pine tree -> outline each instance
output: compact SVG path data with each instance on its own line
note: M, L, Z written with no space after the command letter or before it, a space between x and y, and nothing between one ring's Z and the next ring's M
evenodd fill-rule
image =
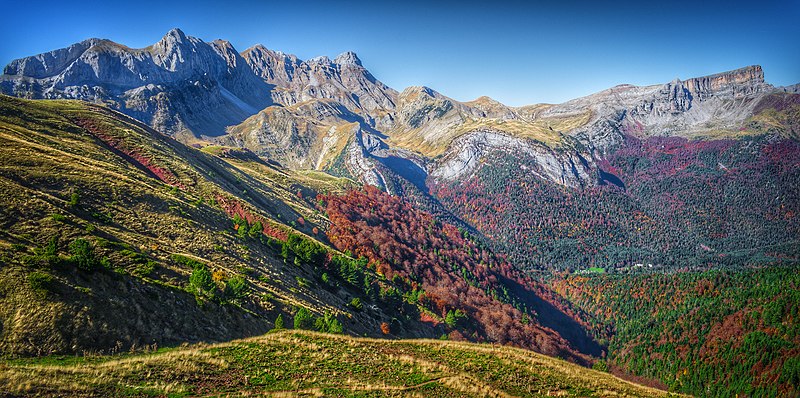
M273 330L281 330L285 328L284 323L283 315L281 314L279 314L275 321Z

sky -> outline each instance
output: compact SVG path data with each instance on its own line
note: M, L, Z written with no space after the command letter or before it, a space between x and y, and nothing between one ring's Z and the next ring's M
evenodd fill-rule
M512 106L539 103L558 103L625 83L641 85L664 83L674 79L706 75L755 64L762 65L768 82L777 86L800 83L800 0L720 1L546 1L348 1L166 1L36 1L0 0L4 23L0 23L0 63L4 65L17 58L61 48L90 37L107 38L134 48L145 47L159 40L171 28L178 27L187 34L208 41L220 38L228 40L240 51L257 43L306 59L321 55L333 56L352 49L375 77L397 90L414 85L425 85L462 102L486 95Z

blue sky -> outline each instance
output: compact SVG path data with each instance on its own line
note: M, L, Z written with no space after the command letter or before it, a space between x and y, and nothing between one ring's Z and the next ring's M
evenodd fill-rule
M762 64L768 82L777 85L800 83L800 0L769 1L654 2L643 0L618 2L584 1L516 2L504 1L336 1L324 2L302 1L137 1L31 2L0 0L4 16L1 30L0 63L7 64L10 60L62 47L89 37L108 38L132 47L144 47L153 43L174 26L207 41L219 38L230 40L239 51L257 43L305 58L354 50L377 78L399 90L411 85L426 85L458 100L470 100L485 94L510 105L563 101L623 83L650 84L719 72L753 64Z

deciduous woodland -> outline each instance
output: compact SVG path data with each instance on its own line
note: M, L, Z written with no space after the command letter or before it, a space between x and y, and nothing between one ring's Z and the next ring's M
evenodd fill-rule
M573 189L553 184L527 171L525 166L533 160L524 156L500 152L488 157L487 163L473 176L463 181L432 184L432 191L441 201L487 236L510 261L526 269L556 269L573 271L595 267L624 270L643 265L667 269L694 270L717 266L734 267L783 263L797 258L800 235L800 166L800 145L796 141L762 136L737 140L693 141L675 137L642 139L628 137L623 145L602 162L597 177L604 183L596 187Z
M332 244L340 250L366 257L378 273L400 284L408 301L419 305L422 320L434 323L446 323L450 328L449 338L497 342L533 349L539 352L571 358L585 364L591 361L576 348L592 348L595 354L599 354L599 347L579 330L568 335L576 338L571 344L544 324L552 321L552 313L563 311L573 316L572 310L544 287L516 270L505 260L471 238L467 232L437 220L429 214L416 210L407 202L400 198L388 195L373 187L368 186L362 191L351 191L343 196L326 196L322 198L331 223L328 236ZM573 320L569 325L551 325L556 328L571 326L583 328ZM546 320L541 320L537 310L548 311Z

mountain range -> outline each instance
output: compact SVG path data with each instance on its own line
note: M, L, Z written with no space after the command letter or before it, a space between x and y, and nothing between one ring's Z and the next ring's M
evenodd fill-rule
M795 86L778 89L766 83L759 65L718 74L643 87L621 85L561 104L540 104L511 108L487 97L461 103L426 87L410 87L400 92L386 86L366 70L355 53L345 52L332 60L324 56L302 61L295 56L256 45L239 53L228 41L216 40L208 43L173 29L154 45L137 50L103 39L90 39L59 50L11 61L0 78L1 92L19 97L80 99L109 106L142 121L154 129L191 145L222 144L243 147L290 168L330 170L336 166L360 180L386 189L386 178L381 172L382 165L417 179L430 175L447 180L473 172L479 158L492 148L519 148L537 158L532 172L567 186L595 185L596 163L610 148L620 145L626 133L635 136L730 137L764 128L757 115L773 101L794 101ZM784 126L782 134L795 135L797 126Z
M386 338L433 338L512 345L561 358L659 388L703 396L796 394L800 376L800 297L796 297L800 243L800 86L770 86L760 65L648 86L621 85L563 103L511 107L487 97L461 103L428 87L389 88L368 71L354 52L306 60L258 45L240 52L224 39L207 42L174 29L152 46L136 49L104 39L89 39L66 48L12 61L0 77L0 259L0 352L11 357L139 350L191 342L220 342L262 334L286 322L296 328ZM189 355L227 350L225 346L183 352ZM16 393L47 393L39 384ZM120 387L103 378L103 388L118 392ZM204 392L202 383L184 389L192 393Z

